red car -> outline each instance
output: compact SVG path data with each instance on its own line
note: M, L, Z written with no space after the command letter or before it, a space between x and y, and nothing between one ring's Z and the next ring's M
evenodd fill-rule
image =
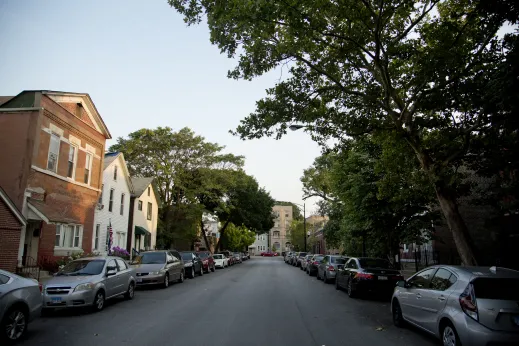
M265 252L261 252L261 256L266 257L271 257L275 256L275 254L269 251Z
M199 256L203 263L203 269L207 274L210 271L214 272L216 269L215 262L211 252L207 251L201 251L196 253Z

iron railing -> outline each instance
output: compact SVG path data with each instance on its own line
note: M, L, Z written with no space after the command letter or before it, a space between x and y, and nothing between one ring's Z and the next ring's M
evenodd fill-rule
M21 276L26 277L33 278L39 281L41 268L40 267L37 260L29 256L25 256L23 262L23 266L17 269L17 274Z

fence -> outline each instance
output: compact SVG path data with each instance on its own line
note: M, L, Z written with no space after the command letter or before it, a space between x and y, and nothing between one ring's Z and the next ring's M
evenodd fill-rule
M419 250L414 248L414 251L410 251L401 253L400 260L400 265L402 270L410 270L414 269L416 271L431 265L440 264L440 251L432 251L425 248Z

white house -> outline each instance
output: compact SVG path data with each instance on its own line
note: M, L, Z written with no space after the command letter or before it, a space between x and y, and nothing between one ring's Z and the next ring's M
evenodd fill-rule
M268 250L268 235L269 234L265 233L264 234L256 235L256 238L253 244L249 246L249 253L252 255L260 255L262 251L263 252Z
M131 237L128 238L129 249L135 249L138 251L155 249L156 245L158 214L159 203L158 194L153 183L154 178L148 177L131 177L133 188L132 199L131 203L132 213L129 220L129 229L131 232Z
M105 255L108 251L108 245L109 235L108 228L111 224L113 235L113 239L112 248L116 246L123 248L127 248L127 236L130 211L130 200L133 188L125 160L123 154L119 152L114 152L110 153L106 153L104 157L103 183L97 207L95 211L92 250Z

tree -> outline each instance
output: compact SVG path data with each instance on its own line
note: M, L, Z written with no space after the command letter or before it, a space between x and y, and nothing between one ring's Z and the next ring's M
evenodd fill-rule
M437 199L452 234L463 263L468 265L477 263L466 225L458 210L456 189L451 183L456 172L456 166L466 155L474 139L494 124L503 121L509 114L491 113L474 101L491 85L493 73L509 52L496 34L508 17L501 14L482 10L478 1L469 0L381 1L369 0L321 1L309 0L255 1L169 0L170 5L183 15L187 25L198 24L206 16L211 35L211 41L230 57L239 56L238 66L228 74L230 78L250 80L279 66L288 67L290 76L269 90L267 97L257 102L256 111L244 119L236 132L243 140L275 135L279 139L293 122L306 124L314 139L324 143L329 138L342 139L378 130L394 132L408 144L434 188Z
M231 223L227 227L223 242L225 242L226 248L232 251L245 251L252 243L253 245L256 235L257 234L249 230L244 226L236 226Z

